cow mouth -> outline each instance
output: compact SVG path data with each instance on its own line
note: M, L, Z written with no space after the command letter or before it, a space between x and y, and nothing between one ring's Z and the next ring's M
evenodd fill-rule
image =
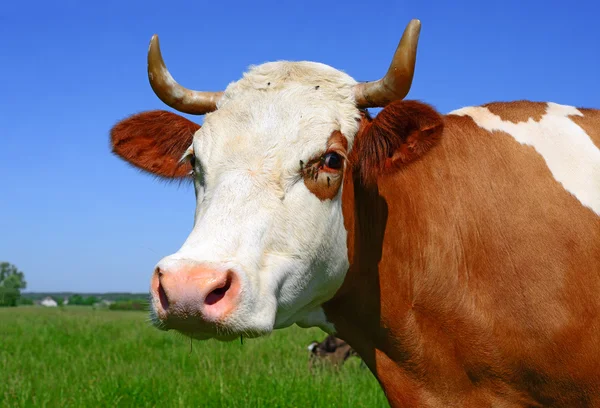
M217 328L215 330L207 331L187 330L189 331L177 330L177 331L185 336L195 340L204 340L213 339L224 342L238 341L243 342L244 339L249 339L262 337L270 333L270 331L262 331L249 329L245 329L242 331L233 331L225 327Z
M181 279L178 296L173 296L174 290L161 282L160 275L152 280L152 305L151 318L154 326L161 330L178 332L189 338L200 340L215 339L221 341L234 341L241 338L254 338L266 335L273 331L273 321L254 321L254 315L247 310L252 308L254 298L247 299L242 296L242 280L239 274L232 270L228 270L210 279L206 279L202 281L203 286L195 286L200 279Z

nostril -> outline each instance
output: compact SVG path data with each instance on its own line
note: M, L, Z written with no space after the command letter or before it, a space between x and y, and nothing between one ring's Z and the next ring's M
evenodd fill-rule
M207 305L212 305L218 302L225 296L226 292L230 289L232 280L231 276L228 276L226 280L222 286L215 289L208 294L205 299L204 303Z
M162 285L159 280L158 291L159 299L161 306L163 310L167 311L169 307L169 302L165 291ZM161 275L160 271L159 273L159 277Z

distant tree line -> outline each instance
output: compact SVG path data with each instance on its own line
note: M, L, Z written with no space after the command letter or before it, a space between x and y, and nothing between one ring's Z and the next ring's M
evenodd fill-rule
M21 290L26 288L26 283L23 272L19 271L17 267L7 262L0 262L0 306L18 306L21 295Z
M117 300L107 306L112 310L148 310L148 302L147 298L135 298L131 299L127 299ZM68 297L68 305L85 306L91 306L95 305L103 300L103 298L93 295L89 296L84 296L77 294L75 294ZM59 307L63 303L61 298L59 303Z
M23 293L17 304L24 305L30 305L38 302L46 297L50 297L57 302L58 306L63 306L66 300L69 306L95 306L112 310L132 310L149 311L149 306L148 295L144 293L131 293L127 292L115 293L92 293L82 294L70 292L31 292L27 293ZM111 301L106 304L101 303L104 300Z
M149 311L149 303L147 299L132 299L130 300L118 301L114 303L109 305L109 310L130 310Z
M97 297L92 295L93 296L84 296L77 294L75 294L68 297L68 304L70 305L74 305L91 306L100 301L101 300ZM62 300L61 298L61 302L62 304ZM57 301L58 303L58 298Z
M103 293L99 292L95 293L85 293L85 294L70 292L26 292L22 294L22 298L30 299L33 301L37 301L47 297L51 297L56 300L61 299L69 299L69 304L72 296L93 297L103 300L118 301L123 301L139 299L148 299L148 293L111 292L109 293Z

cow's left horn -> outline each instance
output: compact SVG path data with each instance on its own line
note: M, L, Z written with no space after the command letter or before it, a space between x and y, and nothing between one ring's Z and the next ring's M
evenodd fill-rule
M206 92L190 90L183 87L176 82L167 69L161 54L159 43L158 36L154 35L151 40L148 52L148 75L151 86L155 93L164 103L173 108L184 113L200 115L216 110L218 101L223 93L221 92Z
M377 81L357 84L355 87L355 97L356 103L359 108L382 107L395 100L403 99L409 92L412 82L416 60L417 48L421 25L419 20L414 19L410 21L405 30L395 53L388 71L384 77Z

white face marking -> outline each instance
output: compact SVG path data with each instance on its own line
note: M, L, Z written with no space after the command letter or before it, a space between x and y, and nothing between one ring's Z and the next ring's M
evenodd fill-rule
M489 131L501 131L509 134L522 144L532 146L544 159L554 178L562 184L564 188L572 194L584 205L600 216L600 151L583 129L570 119L569 116L584 116L581 112L573 107L548 102L546 112L538 123L530 118L528 122L515 123L508 121L504 121L498 116L490 112L487 107L467 107L451 112L449 114L472 117L477 125Z
M206 115L204 124L194 137L193 146L198 174L195 180L197 203L193 230L178 252L163 259L158 265L164 270L181 260L225 266L238 273L241 284L241 302L224 323L228 329L246 334L263 334L298 322L306 326L318 326L333 332L320 305L333 296L342 283L349 265L341 204L341 189L332 200L321 200L308 190L300 174L300 160L305 162L324 152L332 132L341 131L350 146L358 130L360 114L355 105L353 93L354 80L345 74L321 64L305 62L274 62L253 68L239 81L229 85L215 112Z

